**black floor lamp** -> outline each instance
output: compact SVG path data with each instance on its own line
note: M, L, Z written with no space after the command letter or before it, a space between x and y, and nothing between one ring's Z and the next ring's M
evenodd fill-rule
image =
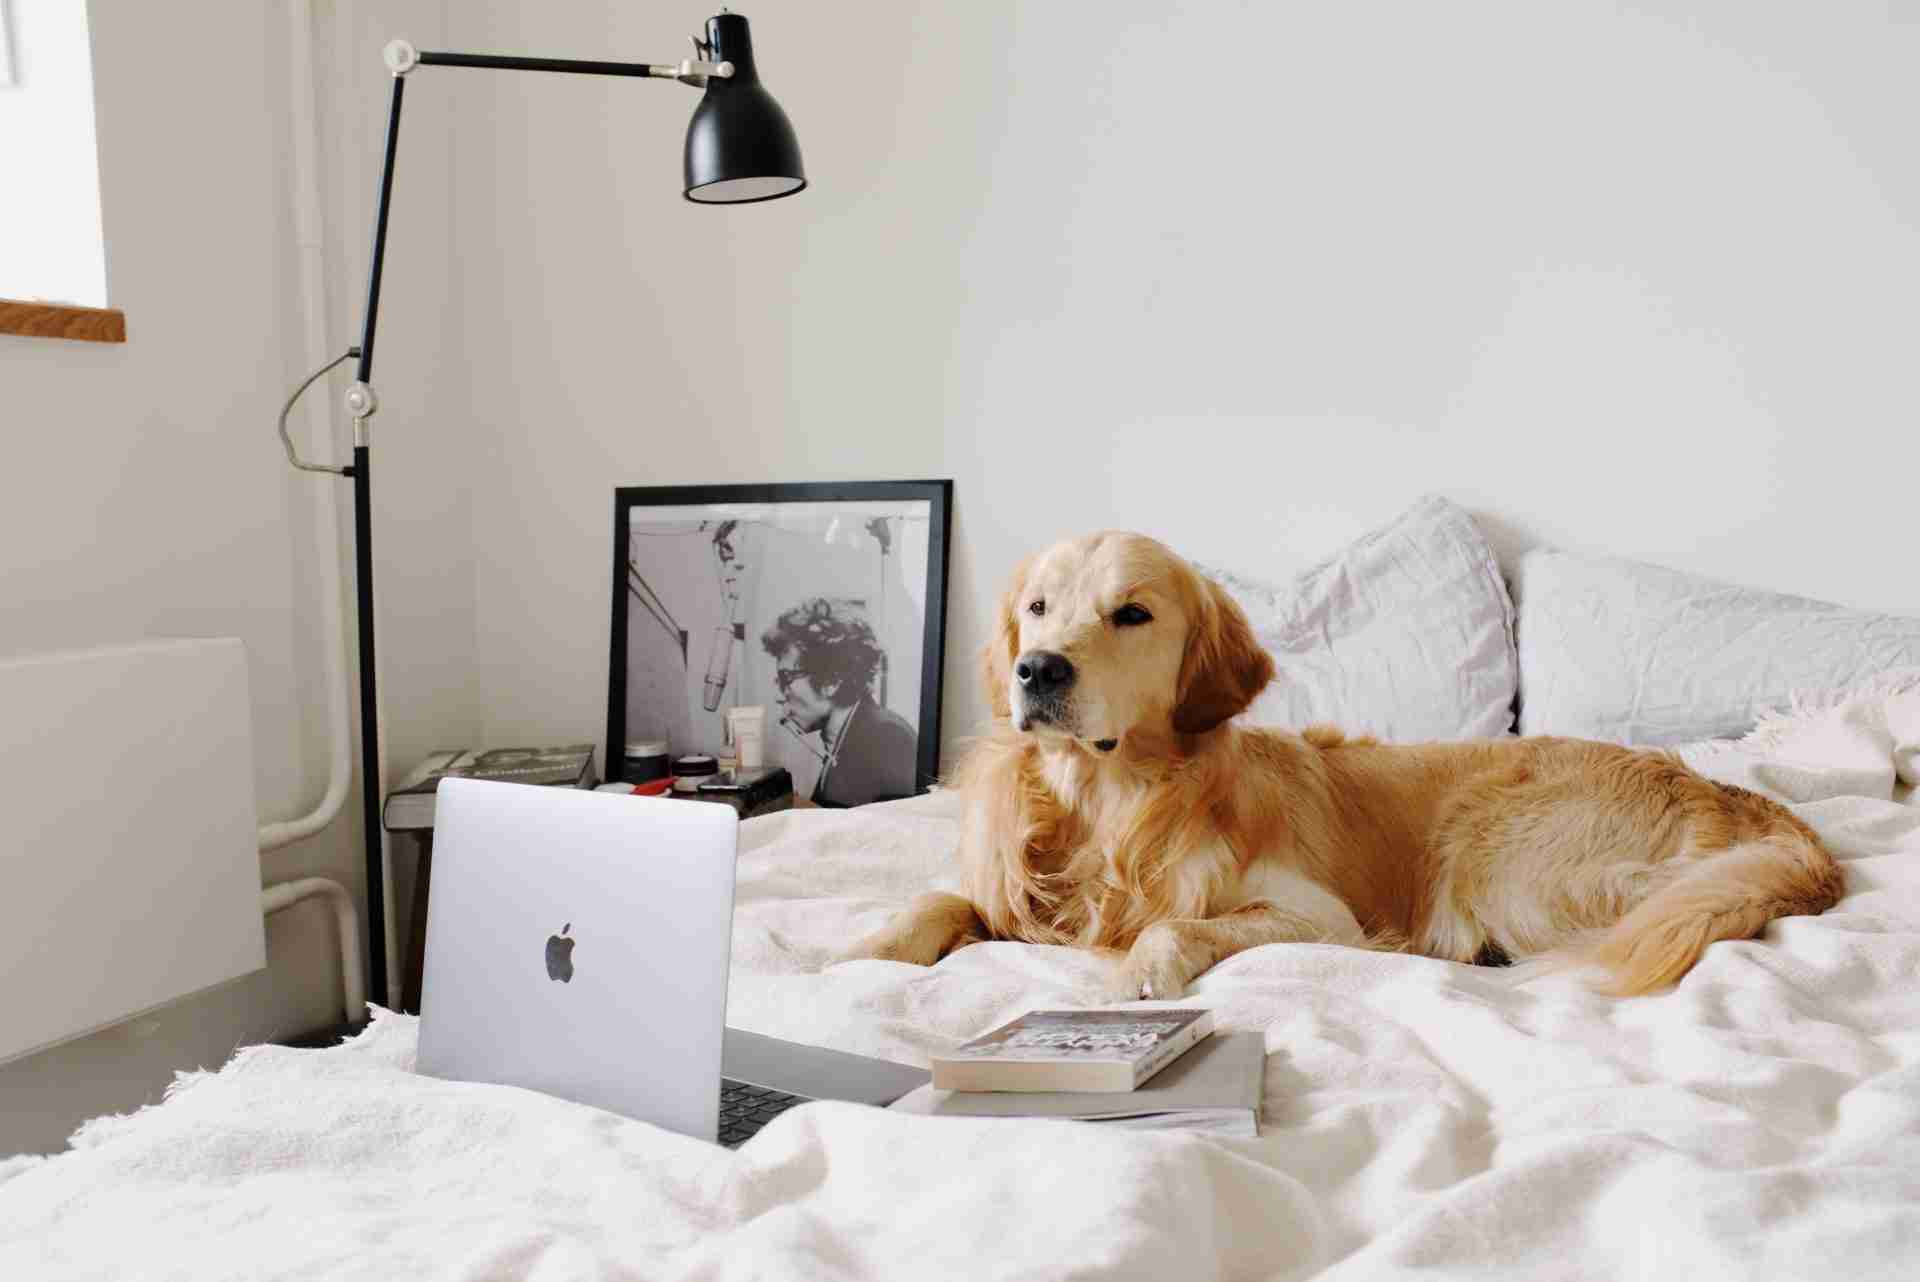
M422 65L670 79L705 91L688 125L684 153L684 197L698 204L738 204L770 200L800 192L807 186L797 139L784 112L759 81L746 17L724 11L707 20L705 40L693 40L698 58L673 64L624 63L417 51L405 41L392 41L383 53L393 79L361 343L309 377L294 393L281 414L281 434L294 467L351 478L354 484L363 793L368 914L369 989L383 1003L389 1000L385 945L384 853L380 807L370 512L370 450L367 423L379 406L370 380L402 103L408 74ZM286 429L286 417L303 391L334 366L356 357L357 376L344 400L354 422L353 462L341 468L299 460Z

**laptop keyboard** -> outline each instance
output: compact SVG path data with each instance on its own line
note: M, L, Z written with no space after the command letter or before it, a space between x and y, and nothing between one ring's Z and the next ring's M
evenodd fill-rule
M805 1102L804 1097L729 1079L722 1079L720 1100L719 1143L728 1148L738 1147L775 1117L797 1104Z

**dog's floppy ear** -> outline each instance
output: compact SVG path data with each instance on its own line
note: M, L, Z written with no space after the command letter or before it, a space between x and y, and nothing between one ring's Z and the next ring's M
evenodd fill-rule
M1199 607L1187 643L1172 721L1176 731L1195 735L1212 729L1244 710L1275 675L1271 656L1260 645L1243 611L1215 581L1203 578L1198 583Z
M993 718L997 720L1011 718L1009 691L1012 664L1016 660L1019 644L1019 599L1035 559L1029 556L1016 567L1000 597L987 641L981 652L982 668Z

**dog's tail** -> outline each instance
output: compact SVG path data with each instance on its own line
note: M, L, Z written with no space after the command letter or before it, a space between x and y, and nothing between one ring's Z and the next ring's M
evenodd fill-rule
M1677 983L1714 941L1755 937L1773 918L1817 914L1834 905L1845 891L1843 869L1808 828L1786 815L1765 834L1701 859L1674 880L1657 889L1612 926L1575 949L1566 962L1599 968L1596 990L1616 996L1635 996L1659 990Z

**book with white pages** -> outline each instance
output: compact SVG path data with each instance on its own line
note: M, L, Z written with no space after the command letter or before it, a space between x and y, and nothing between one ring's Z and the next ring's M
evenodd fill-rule
M1054 1118L1106 1123L1141 1129L1187 1129L1247 1138L1257 1136L1265 1069L1265 1038L1260 1032L1231 1032L1209 1035L1147 1082L1131 1092L985 1092L942 1090L929 1085L917 1088L889 1106L896 1111L948 1117Z
M461 750L437 749L415 767L385 799L382 822L387 831L430 831L435 825L437 789L446 777L465 777L498 782L590 789L596 784L593 743L562 746Z
M928 1057L935 1088L970 1091L1132 1091L1212 1031L1212 1012L1204 1008L1133 1005L1115 1008L1033 1009L950 1050Z

